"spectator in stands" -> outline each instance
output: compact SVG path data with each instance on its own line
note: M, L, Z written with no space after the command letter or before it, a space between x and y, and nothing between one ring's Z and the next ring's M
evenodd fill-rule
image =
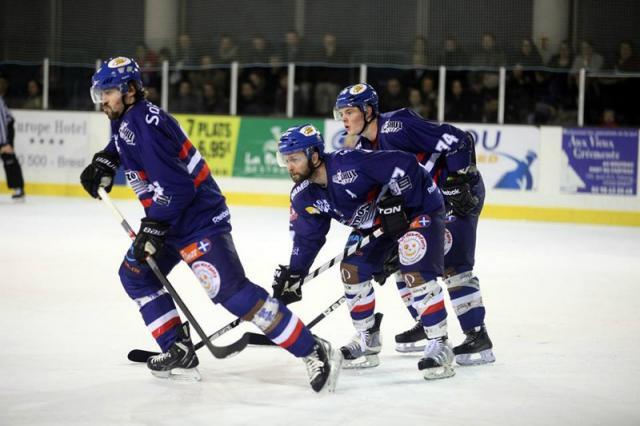
M430 75L426 75L420 80L420 84L419 88L421 93L422 101L426 106L426 110L428 111L428 115L423 118L434 119L436 118L437 110L438 95L433 77Z
M27 109L42 109L43 105L43 102L40 84L35 80L32 79L27 82L27 97L22 106L22 108Z
M602 119L600 124L602 127L611 128L615 128L619 127L619 125L616 119L616 114L614 110L610 108L605 108L602 113Z
M135 59L142 69L142 75L141 75L144 87L147 87L160 84L160 79L159 66L160 66L158 54L153 50L148 48L145 43L139 43L136 48L136 54Z
M175 60L177 67L192 66L197 64L197 61L193 51L191 38L188 34L182 33L178 38L178 43Z
M450 94L448 94L445 104L445 120L449 122L463 122L471 120L470 111L471 103L466 93L461 79L456 79L451 82L451 86Z
M213 82L204 82L202 86L202 95L200 112L208 114L214 114L223 115L229 113L229 107L227 102L223 95L219 94Z
M192 83L188 80L184 80L179 83L178 94L172 98L169 104L169 107L172 112L179 113L194 113L199 110L201 102L198 95L193 91Z
M405 107L407 102L407 97L403 87L398 78L390 78L387 82L386 86L381 95L381 105L382 111L393 111Z
M150 102L160 107L161 103L160 93L157 86L147 86L145 87L146 93L146 99Z
M540 37L537 47L543 63L545 65L547 65L551 59L553 55L553 53L551 49L551 45L548 37L544 35Z
M238 106L238 110L241 115L266 115L270 112L268 107L262 99L256 96L256 91L253 85L250 81L245 81L240 84L240 88Z
M480 49L471 57L471 65L476 66L497 68L506 64L505 55L496 46L495 38L493 34L489 33L484 33L482 36Z
M559 44L558 53L552 56L548 64L548 66L552 68L563 69L567 70L571 68L573 61L568 41L564 40Z
M511 57L511 64L514 65L518 64L525 68L532 67L539 67L543 65L542 58L532 40L528 38L525 38L521 40L519 48Z
M235 61L238 61L239 57L239 53L238 48L234 40L230 35L226 34L221 34L220 37L217 52L216 62L222 64L228 64Z
M287 63L292 62L300 62L305 59L300 36L296 30L290 30L285 33L284 38L284 44L282 50L282 56L283 60Z
M409 88L409 93L408 97L409 105L408 107L418 114L424 118L429 117L432 113L427 105L423 103L422 98L420 91L416 88Z
M574 59L572 66L572 71L577 72L582 68L584 68L588 71L599 71L603 68L604 62L603 57L598 53L594 51L592 44L590 41L585 40L581 42L580 48L580 52Z
M522 65L517 64L509 75L506 85L505 92L505 122L517 124L530 124L533 120L533 112L531 95L533 88L531 81L529 77L531 74L524 72Z
M448 67L465 66L469 66L469 59L467 55L459 46L455 38L451 37L447 37L444 42L443 51L441 58L438 65L444 65Z
M632 42L628 40L625 40L619 43L617 57L614 64L614 69L619 72L640 72L640 57L634 54L633 46Z
M265 64L269 62L269 59L272 53L271 48L267 40L262 34L256 34L251 37L250 43L243 56L243 62L246 63L261 64Z

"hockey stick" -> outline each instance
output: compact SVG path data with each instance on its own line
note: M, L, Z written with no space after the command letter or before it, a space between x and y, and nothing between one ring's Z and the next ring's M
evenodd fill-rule
M170 294L173 299L196 331L202 340L200 344L206 345L214 357L222 359L236 354L244 349L249 344L249 337L244 337L229 346L220 347L213 345L209 340L199 324L184 303L172 285L160 270L154 258L150 254L146 260L154 274ZM136 237L135 232L128 223L122 214L112 201L104 188L100 187L98 191L99 196L112 211L115 217L119 220L121 225L132 240Z
M296 288L311 280L337 263L341 262L344 258L350 256L383 234L382 229L378 229L371 234L365 237L357 243L346 248L339 254L301 279L298 283L294 284ZM265 335L251 332L246 332L238 341L230 345L231 346L241 343L246 346L249 343L257 345L271 345L273 344ZM135 362L145 362L149 357L159 354L155 352L138 349L132 349L128 355L128 360ZM238 318L223 327L208 337L208 340L214 340L237 326L241 323L241 319ZM339 299L330 307L312 321L307 328L311 328L343 303L345 301ZM200 349L204 344L200 342L194 346L196 350ZM356 298L353 303L360 299Z

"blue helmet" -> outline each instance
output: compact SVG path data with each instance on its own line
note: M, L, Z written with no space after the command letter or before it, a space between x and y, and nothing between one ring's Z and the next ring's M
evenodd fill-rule
M301 151L305 153L309 160L314 151L317 151L322 159L324 152L324 140L319 130L311 124L305 124L289 128L281 135L278 145L278 161L281 166L286 167L286 163L283 156Z
M339 110L348 107L357 107L364 113L366 113L366 106L369 105L373 108L373 117L377 116L379 112L379 103L378 94L372 86L366 83L360 83L348 86L339 93L337 97L334 109L334 116L336 120L340 120L342 118Z
M138 89L142 90L143 86L140 68L134 59L120 56L109 59L103 62L99 69L92 75L92 85L90 91L93 102L97 104L102 103L102 92L107 89L118 88L123 95L128 92L128 83L133 81Z

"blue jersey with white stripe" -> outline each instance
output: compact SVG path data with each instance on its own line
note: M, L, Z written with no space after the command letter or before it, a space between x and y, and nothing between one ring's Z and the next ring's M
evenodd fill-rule
M361 148L388 150L399 150L415 154L422 165L431 175L437 183L443 182L450 173L467 169L475 161L473 140L462 130L448 123L440 123L426 120L410 109L405 108L380 114L378 118L378 130L375 142L361 138Z
M426 170L420 166L413 155L396 151L340 150L323 156L327 175L327 186L323 187L307 180L295 185L291 192L290 230L293 238L293 248L290 260L290 269L304 274L308 271L320 249L326 241L325 237L329 230L332 218L345 225L359 229L370 229L379 221L377 214L377 204L384 195L402 195L407 217L412 219L422 214L433 212L444 207L442 195Z
M212 177L206 162L192 144L175 119L160 108L147 101L140 101L129 108L121 118L111 122L111 139L106 150L118 154L128 182L144 207L146 216L171 226L168 237L180 240L201 231L213 233L230 231L229 212L224 198L217 184Z

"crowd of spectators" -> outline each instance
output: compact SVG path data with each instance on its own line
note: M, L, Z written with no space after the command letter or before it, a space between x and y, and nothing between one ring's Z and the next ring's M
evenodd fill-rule
M370 66L367 80L379 90L382 111L410 107L425 118L436 119L438 115L439 65L447 66L444 118L448 121L496 123L498 111L499 67L507 68L504 117L506 123L575 125L577 121L578 73L582 67L589 71L586 89L585 122L593 126L640 125L640 116L629 93L639 93L640 78L626 77L609 73L640 73L640 60L630 40L620 42L614 55L603 55L587 40L580 41L576 52L572 51L570 43L563 41L554 52L547 39L523 39L511 50L503 49L492 34L485 32L474 50L464 50L453 37L446 38L440 48L433 48L423 36L417 36L407 50L410 66ZM282 116L286 111L288 84L288 62L296 63L294 94L294 111L297 116L329 116L339 89L359 80L359 64L352 60L354 53L341 44L335 34L327 33L313 45L306 43L295 30L284 32L281 40L269 40L258 33L241 45L231 34L221 34L215 47L208 54L198 55L188 34L179 35L174 53L165 47L157 52L140 43L133 54L144 70L143 79L150 101L160 103L161 79L161 62L170 61L169 92L169 110L175 113L229 114L231 62L240 62L238 89L238 115ZM61 66L50 71L50 108L87 110L93 108L86 94L92 68L70 71ZM41 69L19 86L13 85L15 97L7 96L12 108L42 109Z

